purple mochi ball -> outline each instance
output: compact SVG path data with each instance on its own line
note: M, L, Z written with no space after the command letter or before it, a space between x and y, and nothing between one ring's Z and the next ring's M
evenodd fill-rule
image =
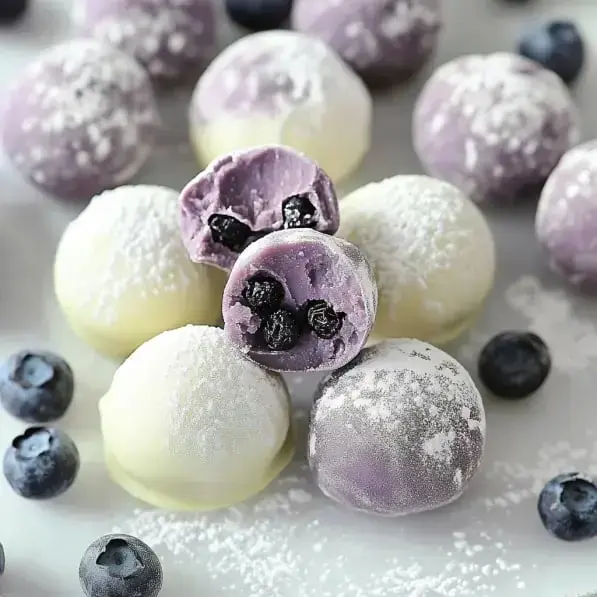
M419 71L428 60L434 51L442 23L439 0L295 0L292 16L292 25L294 29L321 39L336 51L366 82L373 86L386 86L403 81Z
M592 140L570 150L564 155L544 186L539 203L536 218L536 235L547 251L552 269L561 274L582 290L593 293L597 291L597 140Z
M106 189L124 184L136 175L150 155L160 122L151 84L146 72L129 56L110 46L94 40L76 39L51 47L25 68L11 87L5 99L1 136L5 151L18 170L35 185L53 195L67 199L88 199Z
M157 80L195 79L216 53L216 8L213 0L79 0L74 4L73 19L74 27L79 34L88 35L119 48L136 59Z
M487 55L470 55L457 58L439 67L424 86L416 103L413 116L413 142L415 150L425 170L432 176L454 184L475 201L507 202L524 198L537 193L563 154L576 143L579 135L577 112L569 92L558 76L536 63L518 55L501 52Z
M310 421L308 451L308 461L320 489L330 498L352 509L384 516L400 516L434 509L450 503L462 495L481 462L485 444L485 416L481 396L467 371L449 355L430 345L417 340L401 339L387 341L363 350L355 360L326 378L317 391Z
M232 268L240 253L249 243L273 231L303 225L328 234L335 234L339 225L339 207L333 183L327 175L314 161L290 148L283 146L263 146L235 152L218 158L186 185L181 194L180 202L182 239L192 261L209 264L228 271ZM236 240L226 241L224 226L232 236L237 233ZM306 212L301 222L297 211L301 204Z
M317 371L332 370L345 364L354 358L365 344L373 326L377 305L377 288L372 268L359 249L347 241L309 229L295 229L275 232L253 243L240 256L231 272L224 293L222 307L226 337L253 361L275 371ZM274 340L285 339L289 326L293 327L295 344L277 349L267 343L266 333L270 333ZM255 281L277 287L279 291L257 294L248 290L255 289Z

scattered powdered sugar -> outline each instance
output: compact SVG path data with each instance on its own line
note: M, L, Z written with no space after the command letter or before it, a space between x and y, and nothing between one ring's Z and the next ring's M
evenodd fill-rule
M597 360L597 326L591 318L576 314L572 300L565 290L546 289L539 279L526 274L513 283L505 292L505 300L508 306L528 320L528 329L543 338L550 350L552 361L552 366L560 372L572 374L584 369ZM479 351L492 334L472 332L466 344L459 348L459 357L468 364L476 361Z

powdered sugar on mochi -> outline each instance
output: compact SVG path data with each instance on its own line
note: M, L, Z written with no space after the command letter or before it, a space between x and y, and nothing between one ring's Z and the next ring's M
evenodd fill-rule
M62 251L68 251L69 270L87 272L89 262L97 264L85 284L81 283L77 288L80 306L99 324L112 324L119 316L118 304L125 295L139 296L140 302L164 294L181 294L204 283L207 292L210 287L206 280L206 271L189 260L178 232L178 193L170 188L149 185L122 186L96 196L79 216L69 224L64 234ZM102 254L99 263L89 252ZM89 237L100 240L90 243Z
M459 498L478 468L482 457L485 440L485 417L481 397L468 373L457 361L438 349L416 340L392 340L366 349L353 361L324 380L318 391L311 419L308 456L319 487L331 498L356 509L389 516L402 515L436 508Z
M427 82L416 103L413 118L413 133L415 150L429 173L456 185L475 200L516 198L542 184L564 154L579 138L578 115L569 91L556 75L537 64L518 55L500 52L487 55L472 55L461 57L439 67Z
M78 30L121 49L138 60L155 78L177 78L197 74L215 51L216 35L216 18L214 0L101 0L78 0L75 4L73 20Z
M298 109L308 109L314 120L323 117L331 99L348 92L352 102L370 104L371 100L359 80L341 60L321 41L295 32L285 31L269 31L246 36L229 46L210 65L198 82L191 103L191 122L197 124L227 113L246 117L257 113L276 117L287 116Z
M132 59L117 49L93 40L76 39L62 43L47 50L26 68L9 91L5 108L2 133L7 152L19 170L41 187L59 196L88 198L105 188L125 183L139 170L149 155L160 122L149 79L143 69Z
M572 283L580 286L584 289L594 291L597 287L597 139L578 146L566 153L546 183L539 202L536 219L536 231L539 240L548 251L551 268L567 277Z

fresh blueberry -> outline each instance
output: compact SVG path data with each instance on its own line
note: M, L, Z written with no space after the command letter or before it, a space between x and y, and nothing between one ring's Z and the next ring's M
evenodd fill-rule
M5 554L3 545L0 542L0 576L4 573L5 567Z
M23 16L27 10L29 4L29 0L0 0L0 24L9 24L15 22Z
M597 485L595 481L587 476L576 472L558 475L548 482L540 493L538 504L538 512L543 524L547 530L557 538L567 541L577 541L597 537Z
M533 27L523 34L518 43L518 52L522 55L533 60L548 69L554 72L567 84L573 83L580 73L584 65L585 59L585 48L583 40L579 31L575 24L569 21L556 20Z
M290 228L312 228L316 226L318 218L316 209L310 201L307 195L295 195L288 198L282 203L283 219L283 227L287 229Z
M247 246L252 234L251 228L234 217L226 214L213 214L208 217L208 222L214 242L220 243L232 251L240 253Z
M279 28L283 26L289 18L292 7L292 0L226 0L225 5L229 18L241 26L252 31L262 31Z
M303 309L305 314L306 324L317 336L323 339L331 339L336 335L342 326L345 315L344 313L337 313L332 306L325 301L321 300L313 300L307 302Z
M0 401L5 409L12 415L22 420L32 423L47 423L63 416L72 402L74 389L73 373L69 365L59 356L47 351L21 351L10 356L0 367Z
M246 281L242 295L248 307L254 312L261 315L267 315L277 310L282 304L284 297L284 288L280 282L270 277L264 276L255 276Z
M268 348L276 351L289 350L297 344L300 336L300 327L296 317L292 311L283 308L276 311L266 317L263 321L261 327L261 332L265 343Z
M123 534L109 534L101 537L93 542L84 553L79 566L79 579L84 592L87 597L155 597L161 590L163 579L163 574L160 562L154 551L142 541L132 536Z
M73 483L78 473L80 462L78 450L70 437L60 429L41 427L30 427L21 435L15 438L5 453L3 463L3 469L4 475L13 490L22 497L32 499L47 499L55 497L65 492Z
M478 364L478 374L484 385L495 395L502 398L517 399L524 398L535 392L544 382L550 372L551 364L551 359L549 351L543 340L534 333L522 331L505 331L493 337L485 346L481 352Z

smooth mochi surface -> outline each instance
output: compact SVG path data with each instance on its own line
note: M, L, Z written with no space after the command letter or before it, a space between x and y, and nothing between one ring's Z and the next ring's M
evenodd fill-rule
M205 326L187 326L160 334L137 349L116 372L109 390L99 403L104 450L108 469L112 479L135 497L159 508L174 510L208 510L228 506L246 499L265 488L291 460L294 448L290 417L289 395L282 379L250 362L225 339L223 329Z
M48 193L61 198L86 200L105 189L124 184L137 174L149 156L160 124L158 112L149 78L140 65L123 52L95 40L74 39L49 48L23 70L7 93L1 127L1 136L5 151L18 170L35 185Z
M138 185L121 187L95 197L88 206L66 229L58 246L54 269L55 291L60 307L74 331L98 351L113 357L126 357L142 343L161 332L190 323L216 324L221 321L221 299L226 280L225 274L215 268L191 263L179 236L177 192L165 187Z
M341 224L338 235L357 245L369 259L375 272L379 291L379 304L374 332L377 338L412 337L438 344L447 343L473 324L493 284L495 268L495 250L492 234L480 210L453 185L424 176L399 175L377 183L371 183L353 192L340 202Z
M332 48L371 86L386 86L403 81L419 71L434 51L442 23L440 7L440 0L385 0L295 0L292 15L293 28L322 40Z
M400 516L434 509L446 505L461 496L480 465L484 451L486 422L481 396L467 371L454 359L437 348L416 340L400 339L384 342L366 349L353 361L324 380L317 391L309 428L308 460L318 485L327 496L349 508L384 516Z
M246 36L226 48L212 63L198 81L190 106L190 135L199 162L202 168L216 158L235 150L266 144L283 144L303 152L319 164L336 182L356 169L370 146L372 111L372 98L363 83L340 58L320 40L291 31L267 31Z
M474 201L509 202L527 198L538 194L543 184L564 153L577 142L579 135L577 111L569 91L557 75L534 62L517 55L501 52L487 55L470 55L457 58L439 67L425 85L416 102L413 117L413 145L422 165L430 175L450 182L458 187Z
M156 81L167 81L186 79L198 75L216 53L216 13L215 0L76 0L73 9L73 25L78 34L90 36L119 48L136 59Z
M180 216L182 239L193 262L207 263L229 271L239 256L238 252L215 240L208 223L211 214L224 214L232 216L259 235L284 228L283 205L288 198L299 195L305 197L315 209L315 229L332 235L339 227L339 207L334 187L329 177L313 160L288 147L269 145L231 153L217 159L184 187L180 199Z
M549 178L544 188L540 199L536 216L536 235L548 254L551 267L583 290L593 293L597 292L597 140L592 140L576 147L567 152Z
M222 307L226 334L229 340L243 351L252 360L275 371L324 371L340 367L354 358L365 344L373 326L377 304L377 288L371 266L357 247L343 240L308 229L297 229L275 232L257 241L241 254L230 274L224 293ZM298 343L288 350L271 350L262 344L260 327L264 319L251 310L243 298L243 291L248 280L256 276L266 276L280 282L284 290L283 306L300 315L302 307L310 300L324 300L338 313L345 314L341 327L332 338L322 338L303 326Z

